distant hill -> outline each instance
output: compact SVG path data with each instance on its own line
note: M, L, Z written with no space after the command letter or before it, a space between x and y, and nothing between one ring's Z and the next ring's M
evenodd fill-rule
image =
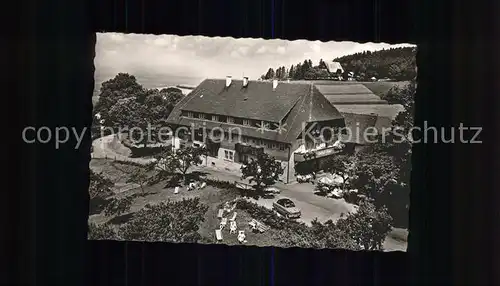
M377 79L382 79L386 78L395 81L408 81L413 79L416 75L416 47L403 47L401 48L394 48L372 52L368 51L349 55L325 61L321 59L316 66L310 59L305 59L304 61L288 67L282 66L275 69L271 67L260 78L266 80L274 79L283 80L287 79L294 80L321 80L334 79L334 75L329 72L326 63L339 62L344 70L342 76L346 81L349 76L347 72L354 72L355 78L361 81L369 81L373 76Z
M367 78L376 77L377 79L384 78L389 78L398 81L407 81L413 79L416 75L415 66L416 68L416 47L401 47L381 50L372 52L368 51L345 56L334 59L334 61L340 62L345 71L352 71L356 74L361 75Z

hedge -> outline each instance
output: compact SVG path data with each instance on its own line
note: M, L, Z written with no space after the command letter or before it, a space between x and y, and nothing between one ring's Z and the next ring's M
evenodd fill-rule
M207 184L213 187L225 189L232 189L236 188L234 183L232 182L222 180L212 179L208 179L208 178L204 180Z
M278 216L274 211L267 208L248 201L243 199L237 201L237 208L245 211L250 214L253 218L275 229L298 228L308 228L305 224L295 221L286 219L286 218Z

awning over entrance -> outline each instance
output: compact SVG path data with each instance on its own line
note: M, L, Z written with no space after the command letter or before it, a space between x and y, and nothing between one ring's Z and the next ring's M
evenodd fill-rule
M343 151L341 148L331 147L327 147L329 148L325 148L317 150L307 152L303 153L295 153L294 156L294 161L297 162L302 162L307 160L320 158L340 153Z

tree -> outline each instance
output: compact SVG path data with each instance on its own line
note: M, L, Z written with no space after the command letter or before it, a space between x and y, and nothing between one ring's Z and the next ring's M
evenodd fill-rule
M184 183L187 184L187 173L190 168L197 165L201 164L202 162L201 156L207 154L207 150L203 147L188 146L173 151L171 147L167 147L163 148L159 154L155 156L156 162L156 168L160 177L164 178L174 173L179 173L182 175Z
M282 168L281 163L277 161L272 157L265 153L259 153L256 158L251 158L249 163L241 167L242 179L248 179L250 183L256 183L255 189L261 191L266 187L274 184L284 172L284 168Z
M301 62L300 64L299 62L296 66L294 74L294 79L298 80L303 79L303 70Z
M330 220L323 223L321 223L316 219L311 222L311 230L312 234L311 236L316 242L318 248L326 248L333 249L337 248L351 250L361 250L359 243L344 230L339 228Z
M90 200L92 200L98 198L105 198L113 194L112 189L114 185L114 183L110 180L102 175L102 174L94 172L93 170L90 170L89 185L89 190Z
M275 75L276 79L281 79L282 75L282 71L280 66L279 68L276 69L276 73Z
M340 176L342 179L342 190L345 190L348 185L348 181L353 172L354 166L354 156L348 155L337 155L331 157L325 165L324 171Z
M199 226L204 220L204 216L208 209L208 206L201 204L199 198L193 198L175 202L168 201L153 205L149 204L134 215L132 219L120 227L118 233L121 238L125 240L148 241L164 241L180 243L196 243L202 238L198 232Z
M326 69L327 67L326 63L322 60L324 59L320 59L318 67L321 69Z
M289 70L288 76L290 79L294 79L295 75L295 72L294 65L291 65L290 69Z
M117 197L112 197L114 194L112 190L114 183L110 180L104 177L103 175L90 170L90 183L89 187L90 203L90 212L93 213L95 209L99 209L104 208L104 212L107 216L115 214L120 214L128 211L133 201L132 202L133 196Z
M110 199L108 199L107 203L104 209L104 213L106 216L119 215L120 215L129 211L132 204L135 196L133 195L127 195L129 196L117 197L113 197Z
M380 250L387 235L391 230L392 217L388 213L386 208L377 208L372 204L366 201L362 201L357 211L339 219L335 224L335 227L342 232L346 233L360 245L365 250Z
M143 87L137 82L135 77L126 73L120 73L113 78L109 80L102 83L98 101L94 109L94 114L99 113L101 117L104 121L104 126L112 126L107 124L108 118L108 113L112 106L120 99L134 97L139 93L143 92Z
M133 97L119 99L110 109L108 113L108 126L112 126L116 128L123 127L134 128L140 128L131 135L136 139L141 140L145 148L150 140L156 140L156 132L148 133L145 132L150 126L153 130L161 128L165 124L165 120L168 116L174 107L183 97L182 92L176 88L170 88L161 90L153 89L148 90L144 89Z
M144 187L150 182L150 176L148 175L149 169L146 167L141 167L135 168L134 169L130 175L129 180L128 178L127 183L134 183L139 185L143 196L145 193Z
M393 185L398 184L398 169L394 157L382 152L373 152L373 150L367 149L357 153L355 166L352 171L350 183L353 188L358 190L358 193L364 195L371 201L373 201L378 204L383 203L380 199L382 194L386 191Z
M269 68L265 76L265 79L273 79L275 77L275 73L273 68Z

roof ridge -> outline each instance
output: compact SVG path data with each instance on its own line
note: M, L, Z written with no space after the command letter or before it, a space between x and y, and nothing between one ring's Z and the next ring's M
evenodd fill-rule
M309 95L308 93L309 101L309 105L308 118L308 122L311 121L312 117L313 102L312 98L313 94L313 89L314 87L312 83L311 82L309 89Z
M299 114L301 109L304 104L305 100L307 96L304 96L302 99L302 103L298 106L298 110L295 115L290 125L290 129L292 127L296 119ZM287 133L284 139L287 140L288 138L289 133L287 131ZM293 109L297 103L291 108Z

